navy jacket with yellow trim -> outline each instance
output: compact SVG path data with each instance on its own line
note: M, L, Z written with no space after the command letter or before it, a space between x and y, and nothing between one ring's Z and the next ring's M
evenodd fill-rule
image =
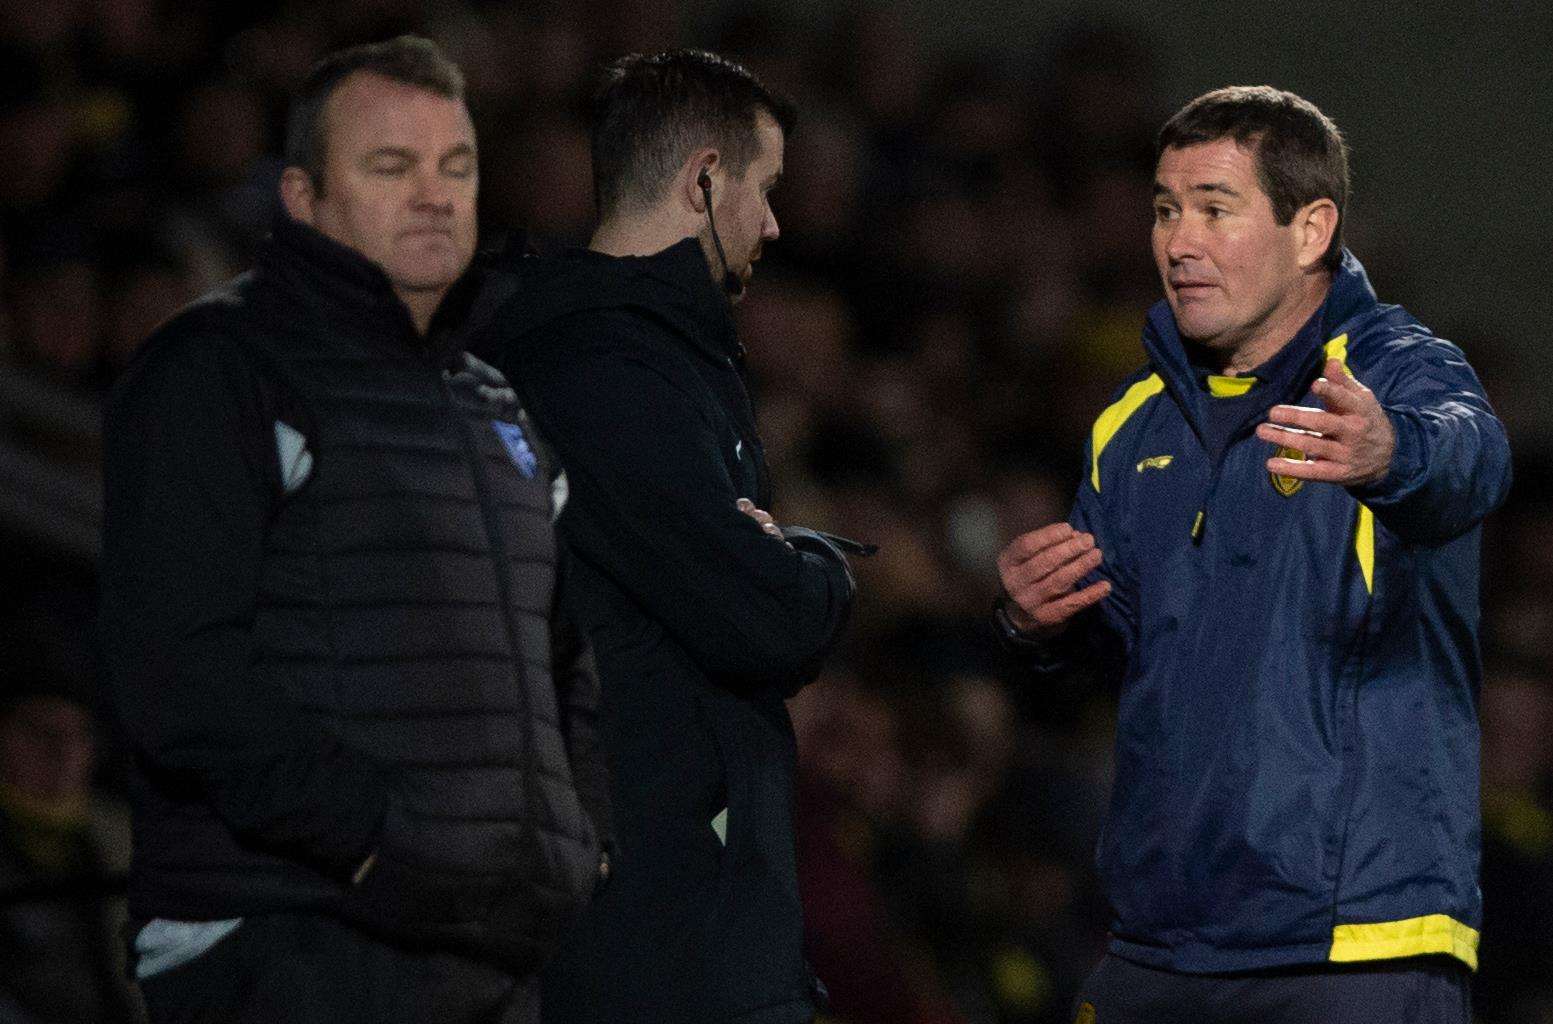
M1142 338L1151 363L1125 384L1095 424L1071 522L1096 536L1113 592L1090 618L1090 635L1122 669L1114 791L1097 858L1114 912L1112 951L1148 965L1192 973L1444 953L1475 967L1480 914L1477 697L1480 521L1504 499L1511 475L1507 439L1462 351L1433 335L1401 307L1379 304L1358 261L1347 253L1317 320L1321 333L1301 332L1305 360L1268 401L1320 406L1309 388L1331 355L1378 396L1397 433L1389 475L1362 490L1271 477L1265 464L1275 447L1254 437L1255 416L1214 459L1203 439L1210 393L1191 364L1166 303L1151 309Z

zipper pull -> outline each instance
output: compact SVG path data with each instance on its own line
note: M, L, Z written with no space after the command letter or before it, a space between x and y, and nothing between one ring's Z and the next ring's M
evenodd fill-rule
M1197 513L1191 529L1190 536L1194 546L1200 546L1201 540L1204 532L1205 522L1206 508L1202 507Z

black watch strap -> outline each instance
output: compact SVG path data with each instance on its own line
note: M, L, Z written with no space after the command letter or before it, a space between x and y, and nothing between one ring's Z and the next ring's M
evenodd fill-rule
M1021 631L1013 621L1008 610L1009 597L1005 594L1000 594L993 604L993 619L1002 641L1015 649L1048 650L1048 645L1038 637Z
M1008 603L1011 599L1005 594L1000 594L994 603L992 617L1002 646L1022 659L1029 668L1043 674L1061 671L1068 665L1071 652L1063 637L1045 638L1021 631L1014 623L1008 611Z

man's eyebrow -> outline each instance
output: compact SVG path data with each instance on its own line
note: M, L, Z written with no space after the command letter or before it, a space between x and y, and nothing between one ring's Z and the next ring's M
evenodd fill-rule
M1192 186L1188 191L1201 193L1222 194L1234 198L1241 198L1241 194L1226 183L1222 182L1204 182ZM1163 183L1156 180L1153 186L1153 195L1157 198L1162 196L1167 197L1173 197L1176 193Z
M475 148L473 144L465 142L457 145L442 154L441 160L446 160L453 157L471 155L475 154Z
M397 157L412 161L418 159L418 153L406 147L382 146L369 151L365 155L364 159L372 159L385 156Z

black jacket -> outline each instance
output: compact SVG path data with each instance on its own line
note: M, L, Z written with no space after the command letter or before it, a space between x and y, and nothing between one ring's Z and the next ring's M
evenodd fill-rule
M547 1021L801 1021L813 1016L812 979L804 958L792 828L793 734L783 699L812 677L846 620L853 586L841 553L812 539L793 548L766 534L734 505L741 496L768 505L766 471L744 382L727 299L714 287L697 241L689 239L650 258L619 258L578 251L559 258L509 257L494 275L500 283L483 298L471 349L508 372L565 466L571 495L558 526L576 556L577 609L598 656L620 857L615 875L546 971L543 1005Z
M550 462L510 389L493 369L421 339L379 268L311 230L282 217L253 271L193 305L156 333L116 389L106 421L103 601L107 669L116 705L134 747L135 843L130 907L136 918L221 919L279 909L317 908L421 947L465 951L525 972L536 968L565 922L591 891L608 822L604 775L593 730L597 685L590 654L556 612ZM430 335L444 338L458 303L451 295ZM350 879L372 852L378 860L359 886Z

